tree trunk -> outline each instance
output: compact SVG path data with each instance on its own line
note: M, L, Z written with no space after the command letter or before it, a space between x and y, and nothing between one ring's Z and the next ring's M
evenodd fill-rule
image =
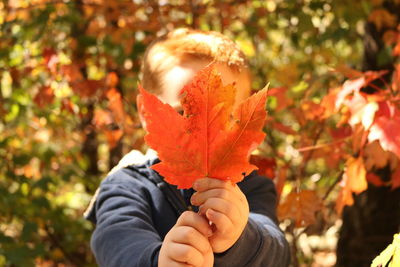
M337 247L337 261L336 265L342 267L351 267L355 266L360 267L369 266L375 257L392 242L394 234L400 231L400 188L393 190L389 187L376 187L370 184L366 191L354 196L354 205L349 207L344 208L342 217L343 224L339 234L339 239ZM395 63L388 61L386 62L378 59L384 48L383 35L387 28L378 30L373 23L367 22L365 29L363 70L390 70L382 79L389 81ZM390 177L390 168L387 167L377 173L383 181L389 181ZM399 9L391 1L382 5L387 11L392 12ZM367 93L372 93L375 89L369 87L362 90ZM376 86L382 86L382 81L377 80Z
M343 224L340 233L337 249L337 266L350 267L356 266L358 267L369 266L374 258L385 248L392 242L393 235L399 231L400 219L400 189L392 191L389 187L376 187L370 184L368 190L355 197L355 202L353 206L344 208L343 213Z

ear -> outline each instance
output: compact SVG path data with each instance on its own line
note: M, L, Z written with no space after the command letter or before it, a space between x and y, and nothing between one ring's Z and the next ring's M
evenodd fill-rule
M136 104L138 112L139 119L143 128L146 130L146 125L143 114L144 114L143 96L140 94L138 94L136 98Z

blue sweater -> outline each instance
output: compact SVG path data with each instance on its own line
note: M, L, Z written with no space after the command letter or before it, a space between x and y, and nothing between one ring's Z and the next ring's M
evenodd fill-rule
M149 167L157 161L151 160L145 164L121 169L111 174L101 183L94 204L85 216L97 225L91 239L91 248L100 267L124 267L133 266L138 267L157 266L159 251L165 236L174 225L180 214L185 210L198 207L191 207L189 201L192 190L178 190L170 185L166 184L158 174ZM274 185L271 180L260 176L254 172L241 181L238 185L247 198L250 209L250 213L247 225L237 242L229 249L223 253L214 255L214 266L250 266L281 267L289 265L290 254L287 242L282 232L278 227L275 211L276 203L276 194Z

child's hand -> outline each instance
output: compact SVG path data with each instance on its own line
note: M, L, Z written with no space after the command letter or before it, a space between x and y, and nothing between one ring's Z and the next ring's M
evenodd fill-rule
M196 213L190 211L186 211L178 218L177 222L166 235L160 250L158 264L159 267L191 266L196 267L213 267L214 257L208 238L213 233L207 219Z
M194 184L192 188L198 192L193 194L191 201L193 205L199 206L199 213L205 215L209 221L215 225L215 231L209 239L211 245L214 252L219 253L223 252L230 248L239 238L243 231L248 221L249 209L247 199L236 184L233 185L230 181L224 181L210 178L198 179Z

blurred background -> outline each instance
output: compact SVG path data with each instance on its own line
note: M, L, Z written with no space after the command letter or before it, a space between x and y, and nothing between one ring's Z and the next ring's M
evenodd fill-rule
M184 27L219 31L236 41L249 59L255 91L270 83L269 97L267 106L269 114L265 129L267 137L251 160L260 167L260 172L274 180L280 200L277 212L292 249L292 266L369 266L373 258L392 242L393 234L400 231L400 97L400 0L292 0L237 1L179 0L0 0L0 266L97 266L88 246L93 225L83 219L83 213L101 180L123 155L133 149L146 151L135 105L143 51L153 39L175 28Z

